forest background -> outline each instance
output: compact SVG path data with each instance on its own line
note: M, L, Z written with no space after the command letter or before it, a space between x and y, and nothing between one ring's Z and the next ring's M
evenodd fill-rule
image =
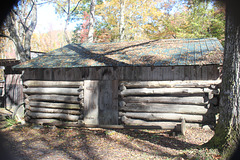
M88 42L89 32L91 25L93 29L92 34L93 38L91 42L96 43L101 43L125 41L132 41L160 39L193 38L200 38L215 37L219 39L224 46L225 22L225 8L219 1L195 0L42 0L35 3L37 3L36 7L40 7L46 4L51 4L54 6L55 12L59 17L65 20L64 29L61 30L51 27L45 32L33 32L31 39L31 51L44 52L48 52L52 50L63 46L69 43L83 43ZM3 47L7 48L12 39L2 38ZM71 23L76 23L74 30L68 28ZM31 0L26 0L26 3L31 3ZM5 34L10 34L6 29Z

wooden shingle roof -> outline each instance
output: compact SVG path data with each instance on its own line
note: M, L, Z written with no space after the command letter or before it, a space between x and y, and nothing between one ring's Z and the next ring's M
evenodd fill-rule
M136 42L128 42L88 44L70 44L63 47L55 50L45 55L36 58L26 62L19 64L13 68L64 68L83 67L106 66L162 66L189 65L217 64L222 64L223 54L223 48L220 42L215 38L208 38L206 39L170 39Z

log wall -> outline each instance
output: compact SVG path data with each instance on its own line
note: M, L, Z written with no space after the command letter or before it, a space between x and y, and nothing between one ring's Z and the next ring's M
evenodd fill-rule
M72 126L95 125L93 126L106 125L143 126L151 126L166 129L175 127L183 122L189 124L207 124L214 123L214 111L218 104L219 84L220 70L221 66L217 65L208 65L204 66L179 66L157 67L94 67L80 68L26 69L23 73L25 101L27 108L27 120L35 123L57 125Z
M172 128L178 124L183 120L189 125L210 124L216 124L215 115L218 107L218 96L220 91L219 87L221 80L208 81L204 80L188 80L184 81L121 81L119 84L119 118L124 125L136 126L162 126L162 128Z
M30 80L24 82L24 86L23 93L25 94L26 114L26 121L34 123L61 126L61 125L68 126L81 126L83 118L83 109L84 101L83 99L84 95L83 88L84 90L84 85L83 81L46 81Z

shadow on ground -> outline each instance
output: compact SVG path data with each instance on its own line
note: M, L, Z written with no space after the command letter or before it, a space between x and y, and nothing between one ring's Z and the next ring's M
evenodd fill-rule
M6 140L6 143L12 155L18 159L91 159L99 160L102 159L161 159L172 158L180 156L183 150L196 147L199 145L185 142L183 137L183 140L170 136L165 132L157 130L137 130L131 129L117 130L95 129L77 128L71 129L49 128L42 128L34 129L31 127L26 127L16 126L1 130Z

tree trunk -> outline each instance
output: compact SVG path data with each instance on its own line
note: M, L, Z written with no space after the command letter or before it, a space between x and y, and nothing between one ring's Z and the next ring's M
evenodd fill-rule
M94 30L95 16L95 0L91 0L90 10L89 25L88 39L88 43L93 43Z
M68 0L68 4L67 17L66 22L65 20L64 34L65 39L68 44L70 43L70 40L67 33L67 28L70 18L71 15L70 10L71 2L72 1Z
M32 18L31 21L30 25L28 26L27 27L25 30L26 33L25 36L24 44L25 54L26 59L23 61L31 59L30 51L31 49L31 38L34 31L36 27L37 23L37 4L36 6L35 2L33 2L31 17Z
M239 75L240 77L239 68L239 61L240 39L240 20L238 16L240 15L240 10L239 10L237 1L231 0L226 1L227 5L226 14L226 29L225 44L224 57L223 72L222 85L220 97L220 113L219 122L216 128L215 136L209 141L207 145L218 148L223 154L223 159L228 158L232 153L236 147L240 138L240 109L239 104L240 106L239 89Z
M17 58L19 58L22 62L26 61L30 59L31 39L32 35L37 23L37 5L35 0L31 0L33 1L23 1L13 8L11 12L6 19L6 27L10 35L5 37L10 37L11 40L13 40L17 50Z
M124 40L124 36L126 35L124 35L125 27L124 19L125 9L125 0L120 0L120 24L119 29L120 39L118 40L123 41Z

